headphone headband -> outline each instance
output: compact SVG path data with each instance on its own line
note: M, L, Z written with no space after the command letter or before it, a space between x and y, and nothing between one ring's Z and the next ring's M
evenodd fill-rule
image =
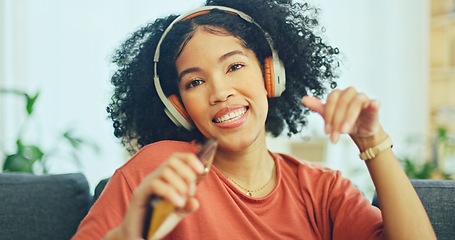
M209 13L212 10L217 9L221 10L225 12L232 13L237 15L246 21L252 23L256 26L263 32L266 39L271 49L273 50L272 53L277 55L273 47L273 41L270 35L264 30L262 28L259 24L254 21L252 17L242 12L235 9L223 6L205 6L198 8L181 15L175 19L170 24L163 33L157 45L154 56L154 64L157 64L159 62L160 52L160 47L165 38L174 25L175 24L181 21L183 21L202 15ZM276 56L271 56L274 57Z

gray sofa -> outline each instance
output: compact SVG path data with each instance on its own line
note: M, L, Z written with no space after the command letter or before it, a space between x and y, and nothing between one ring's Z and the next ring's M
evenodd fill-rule
M23 240L32 239L60 240L69 239L76 231L79 223L86 214L91 206L92 200L88 183L84 175L79 173L52 175L46 175L38 176L29 174L15 173L0 173L0 240L6 240L19 239Z
M439 240L455 240L455 180L411 180L411 181L425 208L429 217L433 227ZM373 198L372 204L380 208L377 196Z
M75 232L79 223L88 211L92 203L103 189L108 179L103 180L96 188L93 197L86 179L81 173L36 176L28 174L8 173L0 173L0 240L21 239L21 240L34 239L58 240L69 239ZM424 205L439 239L455 240L455 181L443 180L411 180ZM372 204L378 205L375 197Z

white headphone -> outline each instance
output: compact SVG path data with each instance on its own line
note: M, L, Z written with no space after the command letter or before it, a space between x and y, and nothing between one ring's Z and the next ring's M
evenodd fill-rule
M161 101L162 101L165 106L165 113L177 126L186 128L187 130L191 130L193 126L191 119L175 94L168 97L163 92L157 70L160 54L160 47L165 37L176 23L201 15L209 13L212 9L218 9L228 13L234 13L246 21L254 24L263 32L272 52L272 56L264 59L264 72L265 85L268 98L280 96L285 89L285 84L286 80L285 73L285 68L276 51L273 47L273 41L269 34L263 30L261 26L254 21L250 16L242 12L232 8L221 6L206 6L199 8L181 15L172 22L163 33L157 45L154 56L154 80L155 88Z

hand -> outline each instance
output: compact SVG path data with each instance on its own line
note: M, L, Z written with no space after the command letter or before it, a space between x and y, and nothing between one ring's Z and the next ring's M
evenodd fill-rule
M164 226L165 231L160 230L160 235L164 235L170 232L177 224L180 220L188 214L198 209L199 203L195 197L197 175L204 173L204 166L194 154L186 153L175 153L169 159L153 172L146 176L134 191L128 208L122 223L119 227L110 232L106 235L105 239L142 239L141 236L143 229L143 222L145 218L146 207L150 196L154 194L166 200L175 206L178 211L178 218L173 218L174 222L168 223L169 226Z
M364 139L372 137L380 132L382 128L378 120L379 102L368 98L365 94L357 92L357 90L352 87L342 90L335 89L327 96L327 100L324 105L320 99L312 97L305 96L302 98L302 102L305 106L321 115L325 123L325 132L330 135L330 138L333 143L337 142L341 133L349 134L356 142L356 139Z

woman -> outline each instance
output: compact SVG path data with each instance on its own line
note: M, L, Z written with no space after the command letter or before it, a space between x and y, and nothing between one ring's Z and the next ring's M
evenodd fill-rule
M119 66L112 79L116 91L108 110L114 122L115 133L135 156L115 172L102 194L80 226L74 239L141 239L147 203L151 195L159 196L177 209L158 230L153 239L418 239L436 239L431 225L415 191L392 153L391 140L378 121L379 103L352 88L331 91L324 103L320 99L326 92L325 84L334 85L338 50L325 44L314 34L317 23L309 6L285 1L208 0L206 5L215 6L196 10L178 17L172 16L160 19L136 32L119 50L114 60ZM306 123L303 104L309 109L320 114L325 122L325 131L333 142L337 141L340 134L349 134L361 152L376 188L381 206L381 211L371 205L353 185L338 172L293 158L287 155L268 152L266 145L266 131L276 135L286 131L290 134L298 133ZM208 138L217 138L218 146L211 170L196 187L197 176L203 173L204 167L195 154L201 143Z

